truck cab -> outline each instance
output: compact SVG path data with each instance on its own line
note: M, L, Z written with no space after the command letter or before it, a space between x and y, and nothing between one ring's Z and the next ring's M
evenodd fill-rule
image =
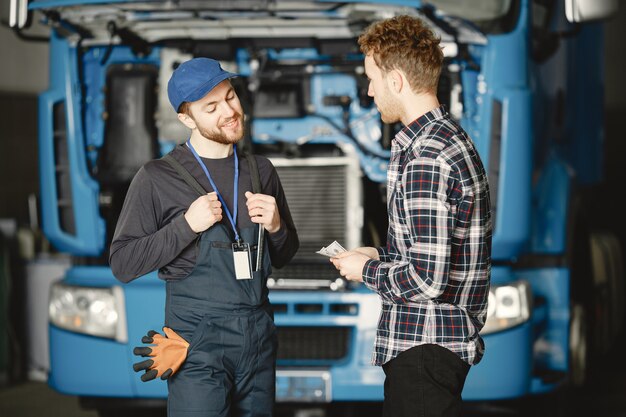
M133 350L147 330L162 328L165 288L154 272L123 286L115 280L107 263L108 248L129 183L142 164L165 154L190 137L167 101L166 82L177 65L192 57L207 56L221 61L225 69L241 74L233 82L246 112L244 148L269 157L278 170L300 237L300 249L290 264L274 271L268 283L278 329L277 401L298 403L369 402L383 400L383 371L370 363L380 306L379 298L362 285L345 281L317 250L337 239L345 248L385 245L387 226L385 181L391 142L400 125L384 125L370 97L356 38L370 22L406 13L424 19L440 37L445 59L437 97L474 141L489 175L494 223L492 280L487 321L482 333L486 346L485 358L470 371L462 397L468 401L508 399L553 391L567 383L582 384L590 354L607 350L622 323L622 310L605 293L622 282L620 249L610 233L593 231L580 190L602 184L602 21L614 11L615 2L517 0L463 1L164 1L35 0L15 2L13 26L22 31L30 14L50 25L50 88L39 96L39 146L43 231L58 251L72 255L73 264L63 279L53 286L50 296L50 386L63 393L77 395L105 414L114 407L159 404L167 395L165 382L143 383L132 370ZM587 324L594 313L595 333ZM108 364L93 371L95 362Z

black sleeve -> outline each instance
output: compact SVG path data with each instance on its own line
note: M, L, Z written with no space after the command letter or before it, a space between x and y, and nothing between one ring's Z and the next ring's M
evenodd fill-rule
M297 233L279 177L274 167L269 163L268 170L267 183L263 185L263 190L269 190L267 194L274 195L281 218L281 226L279 231L269 235L269 249L272 265L277 268L281 268L290 261L299 249L299 241Z
M158 269L166 265L179 255L197 236L189 226L183 214L176 217L170 222L160 227L162 216L158 191L144 166L138 171L129 188L116 228L110 249L109 262L113 273L117 279L123 282L128 282L140 276Z

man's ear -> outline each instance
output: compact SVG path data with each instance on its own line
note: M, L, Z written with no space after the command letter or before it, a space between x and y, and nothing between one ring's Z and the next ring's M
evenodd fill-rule
M389 86L392 91L397 94L401 92L405 82L406 82L400 71L393 69L388 74L388 80L390 84Z
M178 113L177 116L180 121L187 127L192 130L196 128L196 124L194 120L188 115L184 113Z

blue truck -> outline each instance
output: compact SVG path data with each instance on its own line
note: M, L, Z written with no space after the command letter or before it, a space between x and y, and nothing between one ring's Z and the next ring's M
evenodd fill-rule
M551 392L566 385L583 385L590 360L608 349L623 323L623 310L616 295L623 291L621 248L612 232L595 229L589 211L588 191L603 183L603 20L614 12L618 1L553 0L432 1L234 1L12 0L11 25L22 33L34 17L50 25L50 82L39 103L39 157L43 231L58 251L72 255L72 268L51 290L49 304L49 385L57 391L78 396L105 416L120 408L159 405L167 395L164 382L143 383L132 370L133 350L147 330L162 328L165 288L154 272L123 286L115 280L107 263L108 247L129 182L141 164L166 153L189 136L167 103L165 84L177 64L193 56L211 56L242 76L234 81L247 115L245 146L270 158L280 174L302 244L289 266L274 271L269 283L278 331L277 401L300 404L382 401L384 373L369 364L381 302L362 285L346 282L316 251L336 239L345 247L384 245L386 234L385 182L390 143L399 126L383 124L369 96L356 37L370 22L399 14L417 15L426 20L441 37L445 61L437 96L475 141L489 175L494 220L492 281L487 322L482 332L486 345L485 359L471 370L462 396L468 401L511 399Z

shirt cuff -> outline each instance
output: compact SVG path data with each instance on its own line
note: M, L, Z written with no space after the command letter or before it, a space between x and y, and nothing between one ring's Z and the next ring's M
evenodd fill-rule
M282 218L280 222L280 226L279 230L273 233L268 233L269 238L274 246L275 247L281 247L284 243L286 241L288 233L287 232L287 228L285 222L284 224ZM263 227L262 225L259 227Z
M380 286L381 277L383 277L387 274L388 268L387 264L378 260L370 259L365 264L362 271L363 281L366 286L377 293Z
M174 219L171 224L175 231L175 234L185 243L190 243L197 238L198 234L193 231L183 215L185 214L181 214L181 215Z

